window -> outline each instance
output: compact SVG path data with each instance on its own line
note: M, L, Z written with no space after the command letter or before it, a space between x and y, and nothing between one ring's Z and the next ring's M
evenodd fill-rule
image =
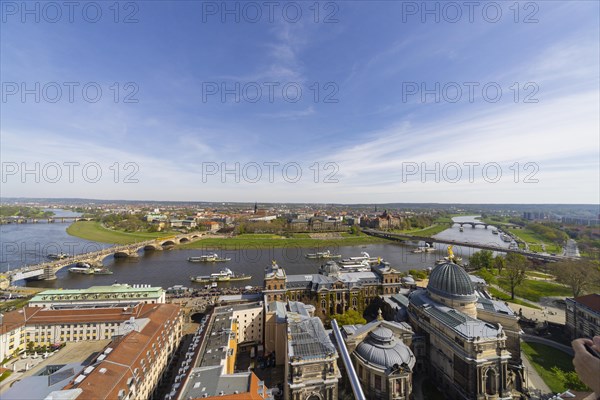
M381 390L381 376L377 375L374 375L374 386L376 390Z

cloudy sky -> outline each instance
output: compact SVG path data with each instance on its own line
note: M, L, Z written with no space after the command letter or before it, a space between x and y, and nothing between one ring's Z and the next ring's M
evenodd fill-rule
M599 2L535 2L463 3L423 2L351 1L327 2L261 2L141 1L125 2L78 2L70 8L62 2L3 2L1 30L1 125L2 197L76 197L110 199L289 202L599 203L600 95Z

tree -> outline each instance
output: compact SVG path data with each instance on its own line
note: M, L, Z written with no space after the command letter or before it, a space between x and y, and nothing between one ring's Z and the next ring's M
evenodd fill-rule
M522 283L525 278L527 269L529 262L526 257L520 254L510 253L506 256L505 275L509 283L511 295L511 299L514 299L514 293L515 287Z
M469 265L476 269L484 268L488 269L492 267L493 263L493 259L492 252L487 250L482 250L474 253L469 259Z
M558 379L563 385L565 389L569 389L577 391L591 391L579 378L576 372L572 371L566 372L559 368L555 366L551 368L552 372Z
M482 250L478 253L480 253L480 259L481 267L484 268L488 269L492 267L493 265L493 255L492 251L486 250Z
M506 263L506 262L505 258L499 255L497 255L494 259L493 266L497 269L499 274L501 274L504 267L505 267Z
M348 325L364 324L367 322L358 311L353 310L349 310L342 314L335 314L331 316L331 319L335 319L339 326Z
M585 260L583 261L565 261L557 263L552 266L552 270L557 279L557 281L570 287L574 297L578 297L586 292L588 288L596 282L600 278L600 274L596 265L589 261Z

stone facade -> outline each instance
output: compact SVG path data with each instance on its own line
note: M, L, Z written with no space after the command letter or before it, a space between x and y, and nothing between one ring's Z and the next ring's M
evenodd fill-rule
M582 337L591 338L596 335L600 335L600 294L591 294L574 298L566 298L566 327L573 339Z
M321 274L293 275L287 275L285 271L274 263L266 272L264 282L264 291L266 302L279 301L300 301L314 306L316 315L322 318L328 318L334 314L341 314L349 310L355 310L361 313L381 295L398 293L402 287L401 273L383 262L372 266L370 272L345 272L343 267L327 271L322 269Z

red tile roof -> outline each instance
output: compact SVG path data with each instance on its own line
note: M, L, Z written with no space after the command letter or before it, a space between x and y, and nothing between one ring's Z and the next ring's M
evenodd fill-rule
M593 310L597 312L600 312L600 294L588 294L590 295L581 296L574 299L577 302L584 305Z
M162 345L157 341L168 321L176 321L180 312L180 307L174 304L143 304L137 318L149 318L149 321L140 332L134 331L122 338L113 348L112 352L100 363L96 367L82 383L76 386L70 384L64 389L69 389L77 387L83 390L80 398L87 399L117 399L120 390L128 391L127 380L133 376L134 370L138 368L138 377L143 381L142 360L146 359L148 350L153 357L153 343L158 351L162 351ZM151 363L146 360L146 367L149 368Z

